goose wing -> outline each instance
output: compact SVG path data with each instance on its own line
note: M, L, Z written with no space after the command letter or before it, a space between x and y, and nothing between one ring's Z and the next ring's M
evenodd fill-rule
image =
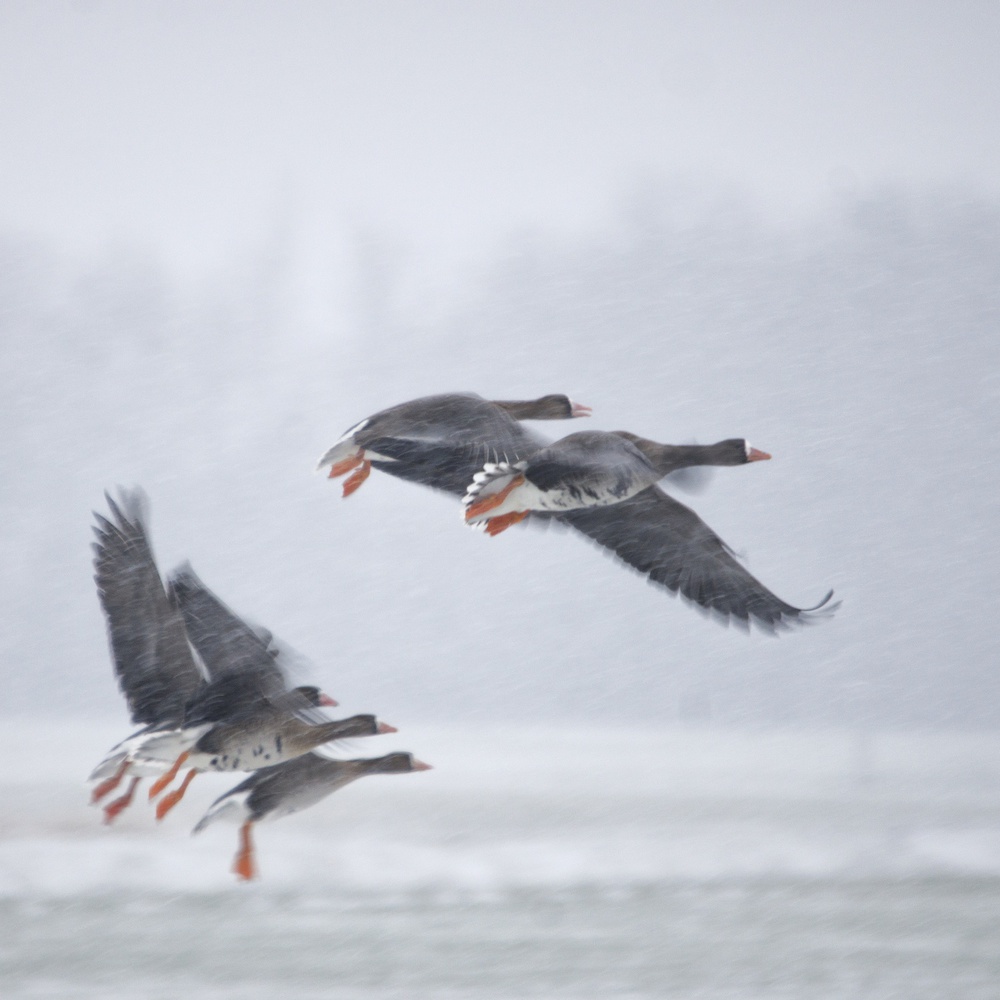
M288 676L271 633L265 629L254 627L238 616L204 584L189 565L185 563L170 575L170 589L183 617L188 635L209 673L210 682L189 708L187 720L188 725L228 718L265 700L295 710L301 708L304 712L310 707L304 698L289 690Z
M542 492L565 495L567 508L616 501L653 483L660 477L647 458L634 444L612 433L586 430L569 435L537 451L528 459L524 474L526 479Z
M631 498L611 506L580 509L558 514L559 518L656 583L723 619L747 628L751 620L764 631L771 632L824 615L832 614L840 604L830 604L832 590L815 607L802 610L780 599L745 569L722 539L691 510L654 485Z
M402 479L443 491L452 495L462 496L474 475L487 463L515 462L537 450L540 443L526 433L517 436L505 435L501 437L484 438L462 443L428 441L400 438L375 438L367 447L382 458L371 460L375 468Z
M116 675L134 723L147 725L180 724L185 705L205 683L188 643L182 616L165 591L149 543L145 526L147 502L141 490L122 491L118 503L106 494L111 519L95 512L95 580L106 621Z

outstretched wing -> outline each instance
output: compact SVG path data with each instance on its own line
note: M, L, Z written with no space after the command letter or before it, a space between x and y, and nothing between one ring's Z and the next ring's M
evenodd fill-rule
M189 637L207 669L211 683L198 698L197 721L212 721L234 711L240 706L282 696L287 690L287 676L279 664L270 633L252 626L237 615L204 584L187 563L171 573L169 583L170 591L181 612ZM196 717L189 715L189 723Z
M835 612L840 602L831 605L832 590L813 608L801 609L782 601L746 570L723 540L691 510L654 486L626 500L610 506L568 511L557 516L654 582L727 621L747 627L751 620L765 631L773 633L792 624Z
M205 681L189 648L182 617L165 592L145 531L146 499L139 489L130 492L122 491L119 503L106 494L111 520L95 512L95 579L105 616L117 678L135 724L180 724L186 704Z
M257 707L264 701L298 715L312 722L328 721L299 689L289 689L289 674L284 662L288 651L280 649L269 630L252 625L240 617L203 584L188 563L171 573L169 584L172 596L180 608L189 637L209 673L210 683L200 692L187 713L187 725L218 721Z

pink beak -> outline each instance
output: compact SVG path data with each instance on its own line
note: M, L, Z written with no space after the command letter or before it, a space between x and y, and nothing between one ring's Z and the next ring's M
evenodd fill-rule
M398 732L398 729L386 723L379 721L377 729L377 734L389 734Z
M747 457L747 462L751 462L765 460L770 460L772 456L768 453L762 451L750 446Z
M591 415L592 411L591 407L571 400L571 418L587 417Z
M423 762L415 759L413 760L412 769L414 771L420 771L432 769L432 765Z
M324 693L321 693L319 700L319 705L323 707L337 707L338 702Z

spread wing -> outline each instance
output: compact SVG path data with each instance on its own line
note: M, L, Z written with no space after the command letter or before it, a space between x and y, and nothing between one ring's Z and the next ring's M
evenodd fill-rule
M722 540L694 512L654 486L616 505L567 511L558 515L559 520L572 526L649 579L723 619L747 627L751 620L764 631L773 633L792 624L831 614L840 604L829 605L832 590L813 609L796 608L777 597L745 569Z
M646 457L634 444L611 433L587 431L569 435L531 455L525 471L526 479L542 491L566 494L567 506L582 505L596 501L622 497L656 481L660 477Z
M288 690L288 675L281 662L281 655L269 631L253 626L241 618L204 585L188 563L171 573L169 584L172 595L181 612L190 639L209 673L210 682L189 708L187 724L221 720L266 701L291 711L308 715L311 705L298 691Z
M145 525L146 496L138 489L130 493L123 490L117 503L106 494L111 519L95 513L95 580L105 617L117 678L135 724L180 724L185 705L205 682L188 644L183 620L164 589L148 540Z

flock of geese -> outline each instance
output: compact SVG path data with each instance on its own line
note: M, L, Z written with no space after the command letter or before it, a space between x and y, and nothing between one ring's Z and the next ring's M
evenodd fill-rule
M431 766L402 751L373 758L335 759L323 751L332 740L397 732L371 714L333 721L322 710L337 704L315 686L291 686L286 658L270 632L242 620L204 585L187 563L162 580L148 539L145 494L138 489L108 500L109 516L95 513L95 576L117 678L138 731L110 750L91 774L93 804L102 803L125 781L125 792L102 807L108 824L131 804L142 777L154 778L148 793L161 820L176 806L199 771L250 772L249 777L217 799L194 828L196 833L223 816L242 823L233 870L242 881L257 877L252 826L307 808L353 780L367 775L425 771ZM625 432L578 431L550 444L525 427L521 421L589 417L591 409L559 394L528 401L488 401L474 394L443 394L410 401L382 411L352 426L318 462L331 478L346 476L342 495L349 496L363 484L373 468L461 498L466 523L494 535L525 519L555 520L580 533L644 576L721 619L771 632L833 614L832 590L813 608L798 608L778 598L741 565L726 544L692 511L659 488L660 480L691 467L743 465L771 458L740 437L709 445L665 445ZM188 771L176 788L166 791L183 767Z

